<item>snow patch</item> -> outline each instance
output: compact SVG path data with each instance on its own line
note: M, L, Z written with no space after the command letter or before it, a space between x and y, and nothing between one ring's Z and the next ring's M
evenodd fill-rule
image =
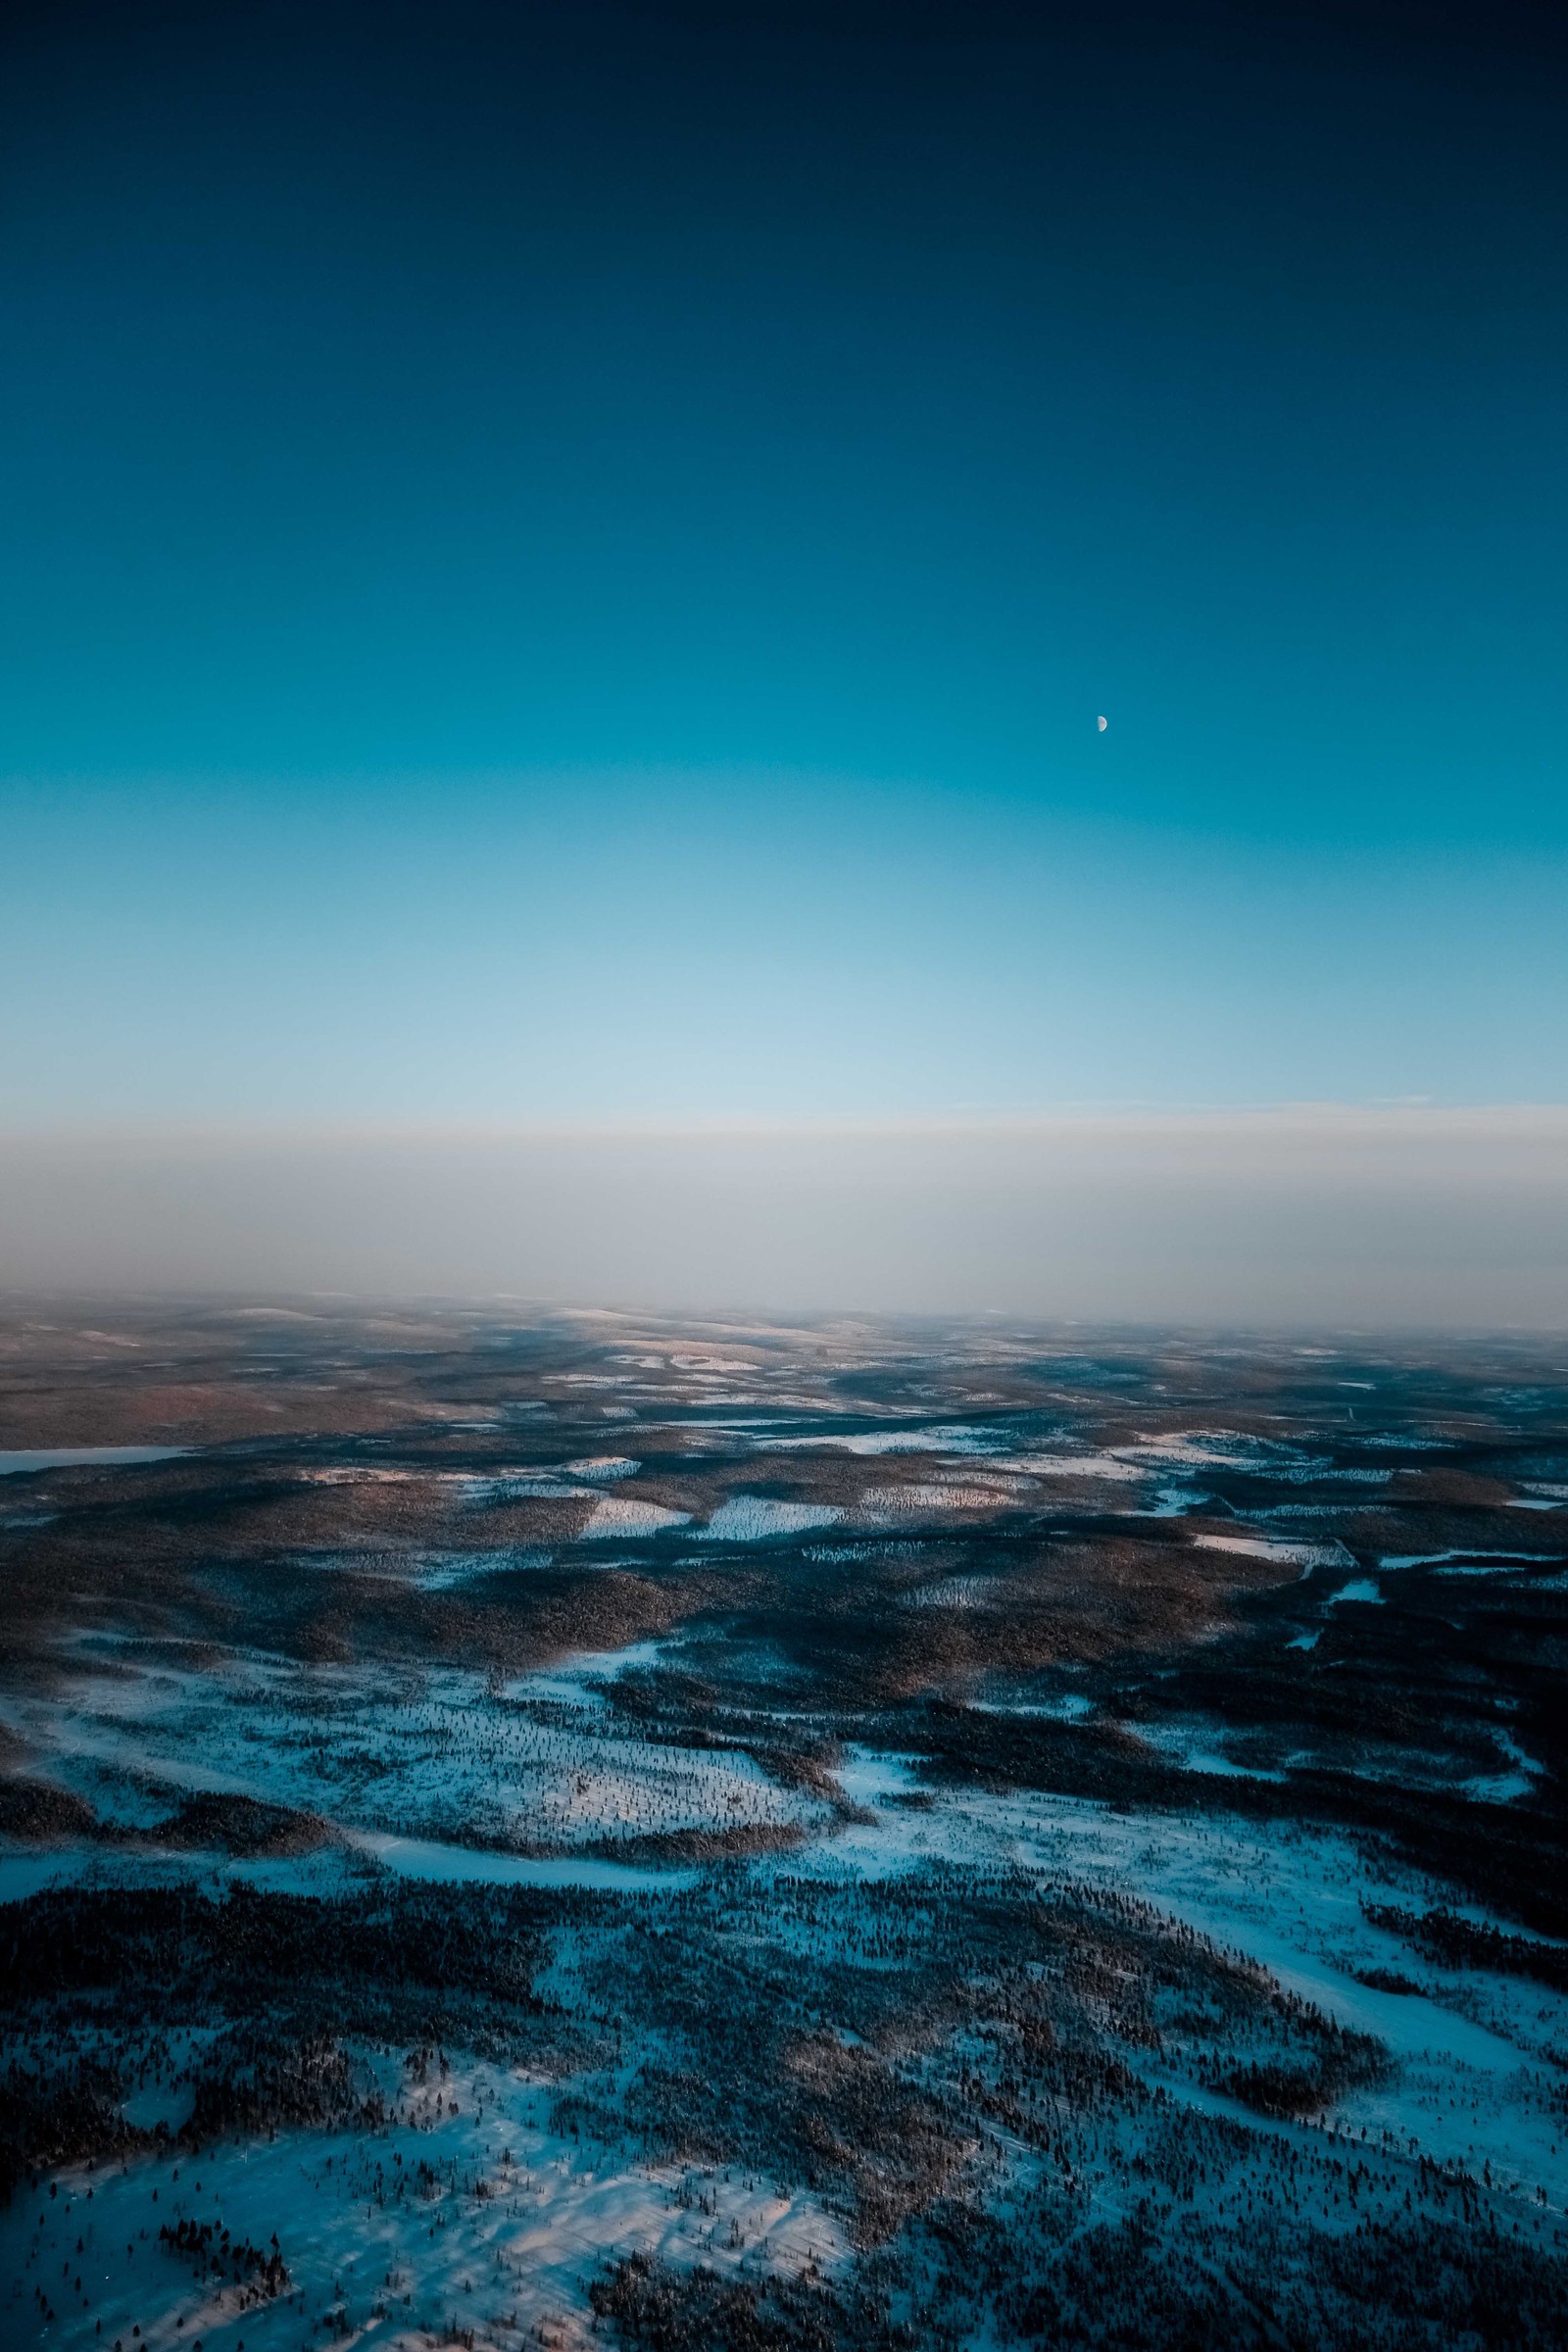
M578 1540L634 1539L655 1536L670 1529L690 1524L692 1514L665 1508L646 1501L606 1496L599 1499Z
M1353 1565L1353 1557L1341 1543L1315 1544L1293 1543L1262 1537L1203 1532L1194 1534L1193 1543L1203 1548L1244 1555L1308 1570L1320 1567Z
M711 1515L707 1525L697 1532L697 1541L751 1543L825 1528L842 1520L845 1512L837 1506L783 1501L767 1497L742 1494L728 1497Z

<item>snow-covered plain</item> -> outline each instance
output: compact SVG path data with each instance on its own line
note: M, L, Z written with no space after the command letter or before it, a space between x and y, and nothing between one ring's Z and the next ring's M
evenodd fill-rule
M737 1323L705 1339L584 1316L487 1393L472 1360L388 1435L327 1434L214 1471L199 1448L14 1449L0 1466L32 1474L7 1542L39 1545L69 1599L0 1688L0 1792L24 1786L0 1864L0 1953L20 1965L40 1895L234 1903L308 1898L312 1920L418 1892L434 1921L493 1889L539 1949L513 2022L410 2041L403 1981L384 2032L345 2023L336 2039L356 2112L191 2132L195 2082L234 2014L126 2019L91 1994L51 2012L51 2063L127 2062L120 2112L143 2138L24 2166L0 2227L6 2341L135 2352L345 2345L588 2346L613 2326L589 2297L622 2256L839 2292L869 2279L916 2343L993 2351L1020 2333L1001 2309L949 2296L938 2249L991 2226L1021 2247L1133 2229L1220 2272L1265 2231L1285 2276L1353 2230L1458 2226L1558 2263L1568 2242L1568 1945L1483 1890L1489 1838L1522 1886L1560 1793L1560 1764L1518 1626L1548 1624L1557 1549L1509 1549L1503 1510L1559 1502L1563 1445L1547 1408L1518 1446L1477 1378L1413 1372L1398 1426L1374 1426L1390 1366L1304 1349L1288 1394L1277 1354L1237 1372L1229 1349L1138 1356L990 1332L917 1344L858 1325L796 1332ZM286 2264L278 2292L195 2271L191 2228ZM130 1504L83 1504L51 1478L91 1454ZM117 1582L122 1560L169 1544L168 1591ZM1066 2056L1089 2086L1032 2104L1027 2082ZM32 2015L1 2090L19 2097L46 2031ZM123 1511L91 1551L85 1510ZM572 1631L607 1621L632 1630L597 1646Z
M585 1847L683 1832L803 1828L824 1816L821 1803L778 1787L743 1745L686 1747L651 1741L628 1716L606 1711L604 1686L664 1654L652 1643L571 1661L493 1690L485 1677L452 1668L389 1670L305 1665L272 1655L238 1655L210 1672L98 1643L47 1695L10 1697L0 1719L49 1762L57 1780L128 1828L150 1830L189 1791L238 1795L321 1818L347 1851L378 1854L390 1867L414 1871L422 1851L428 1876L452 1876L461 1865L435 1859L445 1847L471 1858L460 1867L482 1876L482 1849L507 1855L503 1871L514 1880L563 1883L563 1863Z
M484 2343L547 2340L564 2349L591 2343L582 2289L608 2256L652 2251L686 2265L700 2260L735 2272L836 2267L848 2251L842 2226L809 2196L732 2173L610 2162L550 2125L553 2086L510 2070L449 2061L416 2084L395 2059L357 2052L363 2071L383 2085L394 2119L370 2137L359 2132L298 2133L61 2177L57 2198L26 2196L0 2218L0 2259L10 2279L0 2309L16 2342L33 2335L33 2287L45 2278L56 2313L41 2340L186 2352L197 2342L273 2351L326 2330L333 2339L408 2350L472 2328ZM289 2273L288 2293L257 2303L232 2283L198 2285L159 2244L158 2230L185 2221L227 2229L233 2239L279 2246Z

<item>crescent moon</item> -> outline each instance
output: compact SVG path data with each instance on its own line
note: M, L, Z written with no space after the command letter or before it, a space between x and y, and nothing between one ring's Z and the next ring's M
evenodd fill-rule
M1105 716L1100 715L1097 721L1098 730L1102 732L1105 731L1107 724L1107 720Z

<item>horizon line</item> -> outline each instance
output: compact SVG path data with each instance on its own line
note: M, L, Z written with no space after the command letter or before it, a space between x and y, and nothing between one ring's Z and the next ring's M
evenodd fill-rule
M0 1149L93 1144L464 1144L765 1140L1018 1139L1070 1132L1213 1132L1225 1129L1441 1132L1568 1131L1568 1100L1446 1103L1416 1097L1364 1101L1310 1099L1246 1103L1162 1104L1145 1102L1074 1102L1028 1110L974 1109L870 1117L830 1113L638 1113L437 1118L405 1114L322 1115L304 1113L199 1116L175 1113L133 1116L74 1115L10 1120L0 1113Z

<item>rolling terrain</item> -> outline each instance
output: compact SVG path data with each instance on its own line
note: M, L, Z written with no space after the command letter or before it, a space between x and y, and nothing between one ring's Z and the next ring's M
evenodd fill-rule
M1549 2347L1568 2337L1568 1354L1544 1343L1405 1344L846 1320L799 1324L305 1301L286 1307L14 1301L0 1320L0 2299L8 2341L122 2351L323 2345L904 2346Z

